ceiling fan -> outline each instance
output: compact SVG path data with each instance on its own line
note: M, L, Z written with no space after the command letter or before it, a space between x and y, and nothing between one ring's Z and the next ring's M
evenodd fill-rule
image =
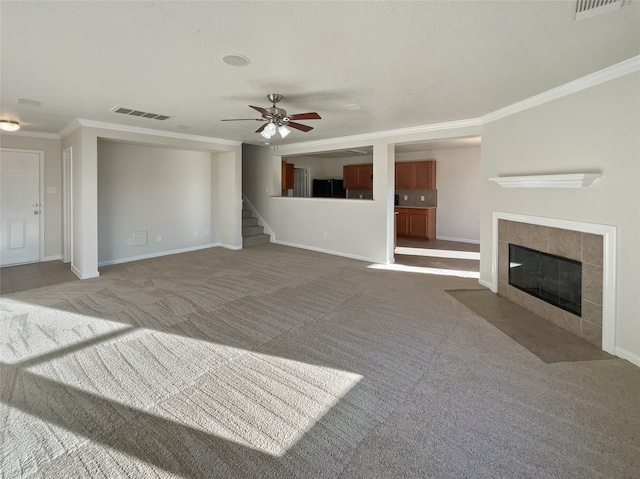
M267 122L255 132L261 134L265 139L269 139L278 132L284 139L291 131L289 127L305 132L312 131L313 127L298 123L292 120L310 120L321 119L320 115L316 112L312 112L290 115L283 109L276 107L277 103L282 100L283 96L275 93L267 95L268 100L272 103L272 107L265 108L249 105L249 107L261 113L262 118L254 118L224 119L221 121L242 121L246 120Z

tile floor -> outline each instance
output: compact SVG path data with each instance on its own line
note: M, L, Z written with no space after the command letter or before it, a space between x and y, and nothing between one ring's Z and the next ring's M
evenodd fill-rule
M47 262L33 263L0 268L0 294L7 294L64 282L73 281L80 279L71 271L70 264L66 264L61 261L49 261Z

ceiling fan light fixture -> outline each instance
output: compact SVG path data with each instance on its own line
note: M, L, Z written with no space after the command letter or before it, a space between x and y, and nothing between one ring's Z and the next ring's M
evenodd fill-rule
M12 132L16 131L20 129L20 125L19 122L15 121L7 120L0 120L0 130L5 131Z
M283 125L279 127L278 126L278 131L281 136L283 139L291 133L291 130L285 126Z
M268 123L263 131L267 132L267 135L268 133L270 137L274 135L275 135L276 131L277 131L276 126L274 123Z
M260 133L262 137L268 140L271 139L272 135L270 135L265 129L260 132Z

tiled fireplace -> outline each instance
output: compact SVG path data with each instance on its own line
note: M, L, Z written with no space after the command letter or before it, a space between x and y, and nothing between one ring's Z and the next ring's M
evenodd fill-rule
M571 229L567 229L545 225L545 221L526 222L526 218L509 219L510 215L506 215L502 218L494 216L494 228L497 223L497 292L523 307L600 347L603 347L603 304L607 303L603 290L607 257L604 243L611 243L610 239L599 233L599 228L585 227L586 231L581 231L570 221ZM515 245L581 263L581 292L580 307L571 312L551 304L509 284L509 255L510 245Z

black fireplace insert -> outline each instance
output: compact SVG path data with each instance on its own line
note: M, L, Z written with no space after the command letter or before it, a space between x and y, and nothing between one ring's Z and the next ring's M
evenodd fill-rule
M582 279L582 263L571 259L553 255L517 245L509 244L509 284L521 290L571 313L581 317Z

